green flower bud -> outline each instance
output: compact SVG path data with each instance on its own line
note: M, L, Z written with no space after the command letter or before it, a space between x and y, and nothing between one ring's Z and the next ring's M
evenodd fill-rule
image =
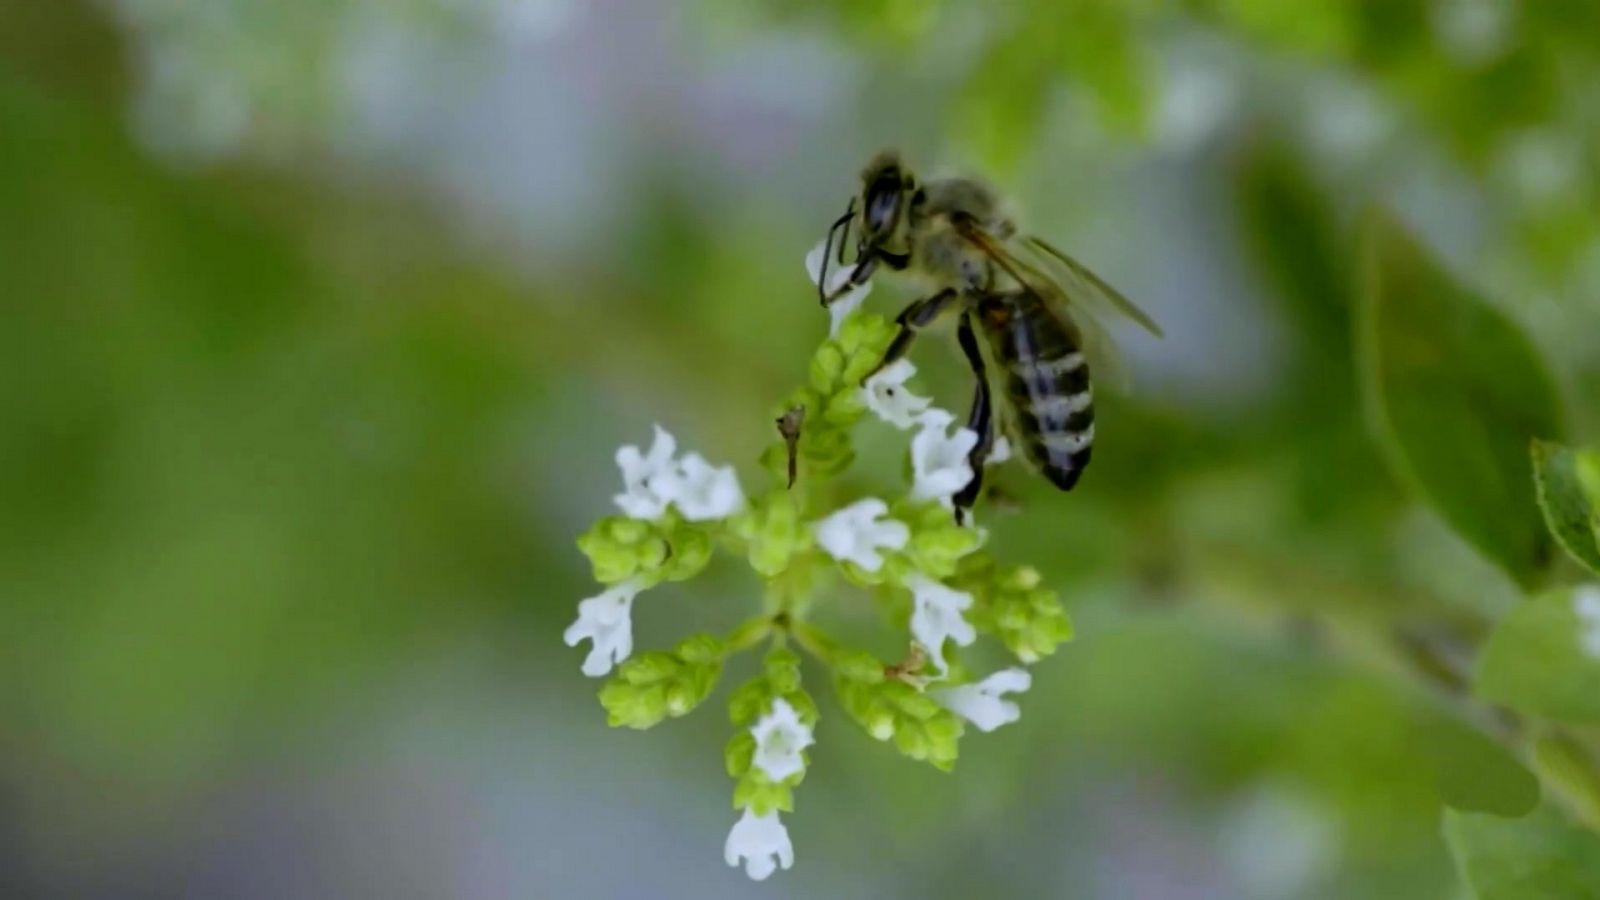
M634 543L640 535L633 533L638 529L648 529L648 524L616 516L601 519L577 540L580 551L590 560L595 580L603 584L614 584L633 576L638 569L638 556ZM631 540L620 540L616 533L620 527Z
M863 395L855 383L851 382L849 387L843 388L831 395L821 417L824 423L839 429L849 428L859 421L864 415L867 409Z
M844 351L835 343L830 341L822 345L812 358L809 371L810 386L820 393L826 394L835 391L845 367L846 359Z
M614 516L602 521L607 522L606 532L612 540L621 545L630 545L638 543L650 533L651 527L650 523L622 516Z
M609 725L646 729L669 717L677 717L687 714L710 694L721 671L721 655L708 651L708 646L717 644L716 639L708 636L697 636L688 639L679 646L692 648L697 658L691 661L677 652L656 651L637 655L622 664L615 675L600 690L600 702L607 712Z
M771 651L764 662L764 672L772 693L786 695L799 689L800 681L800 657L793 651L783 647L778 647Z
M902 754L946 770L952 767L957 756L958 742L963 730L962 721L912 686L899 680L885 679L874 684L836 676L835 686L845 711L872 737L883 742L892 738Z
M895 716L886 710L875 710L865 717L863 723L869 735L880 741L887 741L895 735Z
M880 688L881 693L887 702L892 703L899 711L912 718L921 721L937 715L941 708L932 698L902 681L896 680L886 680Z
M910 526L911 534L906 547L898 554L902 563L895 568L897 581L913 571L935 580L943 580L955 575L960 561L978 549L983 537L977 530L956 525L951 511L936 503L918 503L902 502L895 505L892 515Z
M810 548L812 541L809 529L801 522L797 500L793 493L780 488L766 494L748 516L741 518L736 525L737 533L747 541L747 554L750 565L761 575L770 579L788 570L794 557Z
M720 663L725 652L725 648L721 640L709 634L700 634L684 639L675 649L678 656L688 664L697 665Z
M729 697L729 713L731 722L736 726L745 727L755 722L770 703L770 692L766 681L760 677L737 688Z
M740 730L730 740L725 749L725 766L730 777L740 779L750 769L757 745L754 737L749 730Z
M846 650L837 654L834 661L835 670L840 677L851 681L872 684L880 683L884 678L884 664L871 654L864 651Z
M799 720L809 726L814 726L820 716L814 700L804 690L796 690L786 693L782 698L794 708Z
M787 784L775 784L767 780L758 768L752 766L737 782L733 794L733 808L750 808L758 815L764 815L774 810L789 812L793 810L792 790Z
M662 534L654 534L647 537L636 545L635 553L639 569L645 571L650 571L660 568L672 555L672 545Z
M974 604L967 617L977 630L997 636L1018 659L1030 664L1053 653L1058 645L1072 639L1073 627L1055 592L1044 587L1039 572L1028 565L1000 569L986 554L976 554L960 563L954 582L958 588L974 595Z
M605 517L577 540L580 550L590 559L596 580L605 584L613 584L640 574L653 581L662 579L681 580L699 573L709 561L712 549L710 538L697 527L670 515L659 522L647 522L619 516Z
M667 714L674 717L682 716L695 706L695 696L693 686L682 682L671 684L666 687L665 695Z
M905 755L914 759L926 759L931 749L931 742L927 740L925 733L918 722L908 719L901 719L896 722L894 737L897 748Z
M670 550L659 567L662 579L673 581L685 580L699 574L710 561L713 545L708 535L702 531L684 524L674 529L668 542Z
M614 727L625 726L637 729L644 729L655 725L668 715L664 690L658 685L640 686L613 679L602 688L599 695L601 703L608 713L608 724Z
M665 651L654 651L636 655L625 662L619 670L617 677L636 685L643 685L657 683L674 677L683 669L683 662L673 654Z

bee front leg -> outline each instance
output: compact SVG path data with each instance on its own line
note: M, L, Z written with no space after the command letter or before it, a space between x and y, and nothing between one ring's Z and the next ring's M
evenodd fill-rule
M881 360L862 380L863 385L885 367L904 356L918 332L939 316L957 296L956 290L947 288L932 296L912 303L899 314L897 321L900 327Z
M978 441L967 457L973 476L966 486L953 497L957 524L963 524L967 513L975 503L982 489L985 462L991 453L994 443L991 395L984 362L972 326L971 313L963 316L958 333L958 340L976 379L976 388L967 424L978 436Z

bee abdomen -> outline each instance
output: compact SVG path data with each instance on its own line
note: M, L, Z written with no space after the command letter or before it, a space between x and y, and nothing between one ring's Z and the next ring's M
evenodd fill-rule
M1015 412L1018 437L1024 452L1043 475L1064 491L1072 488L1089 462L1094 438L1094 415L1092 391L1087 363L1080 351L1069 350L1058 355L1030 359L1019 356L1008 361L1007 389Z

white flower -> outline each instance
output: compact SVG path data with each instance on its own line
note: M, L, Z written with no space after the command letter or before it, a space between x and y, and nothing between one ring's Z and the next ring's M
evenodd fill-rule
M995 672L980 682L933 691L932 695L938 703L967 720L984 732L990 732L1003 725L1020 719L1020 708L1013 702L1001 698L1003 694L1027 691L1031 684L1031 676L1027 671L1014 667Z
M868 572L876 572L882 567L883 559L878 550L882 548L897 550L906 546L910 533L908 526L894 519L878 519L887 512L887 503L875 498L866 498L843 508L814 524L814 535L820 547L837 560L852 562Z
M793 865L794 854L788 833L776 810L763 815L756 815L748 807L732 828L725 843L724 855L728 866L738 866L741 859L745 860L745 870L748 877L756 881L766 880L780 865L785 871Z
M829 308L831 318L830 337L837 336L841 323L865 298L871 290L870 282L856 287L835 299ZM856 265L830 265L828 284L824 286L825 292L831 295L845 284L856 269ZM805 264L810 280L817 285L820 281L826 241L819 243L806 255Z
M1587 585L1574 591L1573 604L1580 623L1580 642L1586 654L1595 659L1600 660L1600 585Z
M741 509L745 499L734 469L730 466L714 467L697 453L691 453L653 479L651 485L658 494L676 506L688 521L701 521L725 518Z
M619 449L615 458L624 479L624 492L614 496L614 502L628 517L646 520L659 519L672 504L691 522L723 518L741 509L745 499L732 466L714 467L697 453L689 453L679 460L673 458L677 448L674 436L656 424L654 441L648 453L641 453L638 447L628 445Z
M814 743L812 729L801 722L797 713L787 701L780 698L774 701L771 711L759 719L750 730L757 744L752 764L761 769L772 782L779 782L805 769L801 751Z
M614 664L618 664L628 658L632 651L631 610L632 601L645 586L639 579L632 579L613 586L600 594L583 600L578 607L578 618L564 633L565 644L575 646L584 639L592 640L592 647L582 666L583 673L590 677L599 677L608 673Z
M919 396L907 390L905 383L917 370L910 360L902 358L887 366L870 377L861 388L866 406L881 419L902 430L909 429L918 423L932 401L928 398Z
M943 646L946 638L952 639L960 646L970 645L976 638L975 628L961 614L974 603L971 594L955 590L921 575L913 574L905 582L914 594L914 607L910 623L912 634L927 650L930 658L942 677L948 673L948 667L943 657Z
M918 500L937 499L945 503L972 479L973 473L968 456L979 441L978 435L972 429L961 427L952 436L946 431L955 418L945 410L933 409L923 413L919 430L910 443L914 478L912 497Z
M614 501L624 514L635 519L654 520L664 514L670 500L659 491L661 477L670 473L675 464L673 458L676 451L676 442L673 436L656 424L654 441L648 453L641 453L638 447L631 445L621 447L616 453L616 461L621 471L624 483L624 492L614 496Z

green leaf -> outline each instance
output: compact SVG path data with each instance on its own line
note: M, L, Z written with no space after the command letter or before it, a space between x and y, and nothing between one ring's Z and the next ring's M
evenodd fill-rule
M1364 238L1364 285L1356 330L1366 404L1375 431L1400 477L1411 484L1457 533L1527 587L1535 584L1550 560L1550 541L1537 507L1526 449L1535 436L1558 436L1563 432L1557 394L1539 356L1515 322L1446 273L1407 233L1380 215L1369 222Z
M1531 447L1539 501L1549 530L1572 557L1596 573L1600 573L1600 512L1587 492L1580 476L1579 455L1567 447L1551 442L1535 440Z
M1480 697L1549 719L1575 723L1600 723L1600 661L1587 653L1584 646L1585 629L1590 627L1580 620L1575 608L1578 591L1562 590L1542 594L1517 607L1500 623L1488 641L1480 662L1476 688Z
M1553 812L1543 809L1530 816L1514 820L1450 810L1445 811L1443 831L1460 875L1479 900L1592 900L1600 895L1600 836L1565 825Z
M1485 736L1470 732L1453 736L1448 743L1437 742L1429 749L1440 799L1446 806L1462 811L1477 812L1512 818L1528 815L1539 803L1542 791L1538 779L1509 752Z

